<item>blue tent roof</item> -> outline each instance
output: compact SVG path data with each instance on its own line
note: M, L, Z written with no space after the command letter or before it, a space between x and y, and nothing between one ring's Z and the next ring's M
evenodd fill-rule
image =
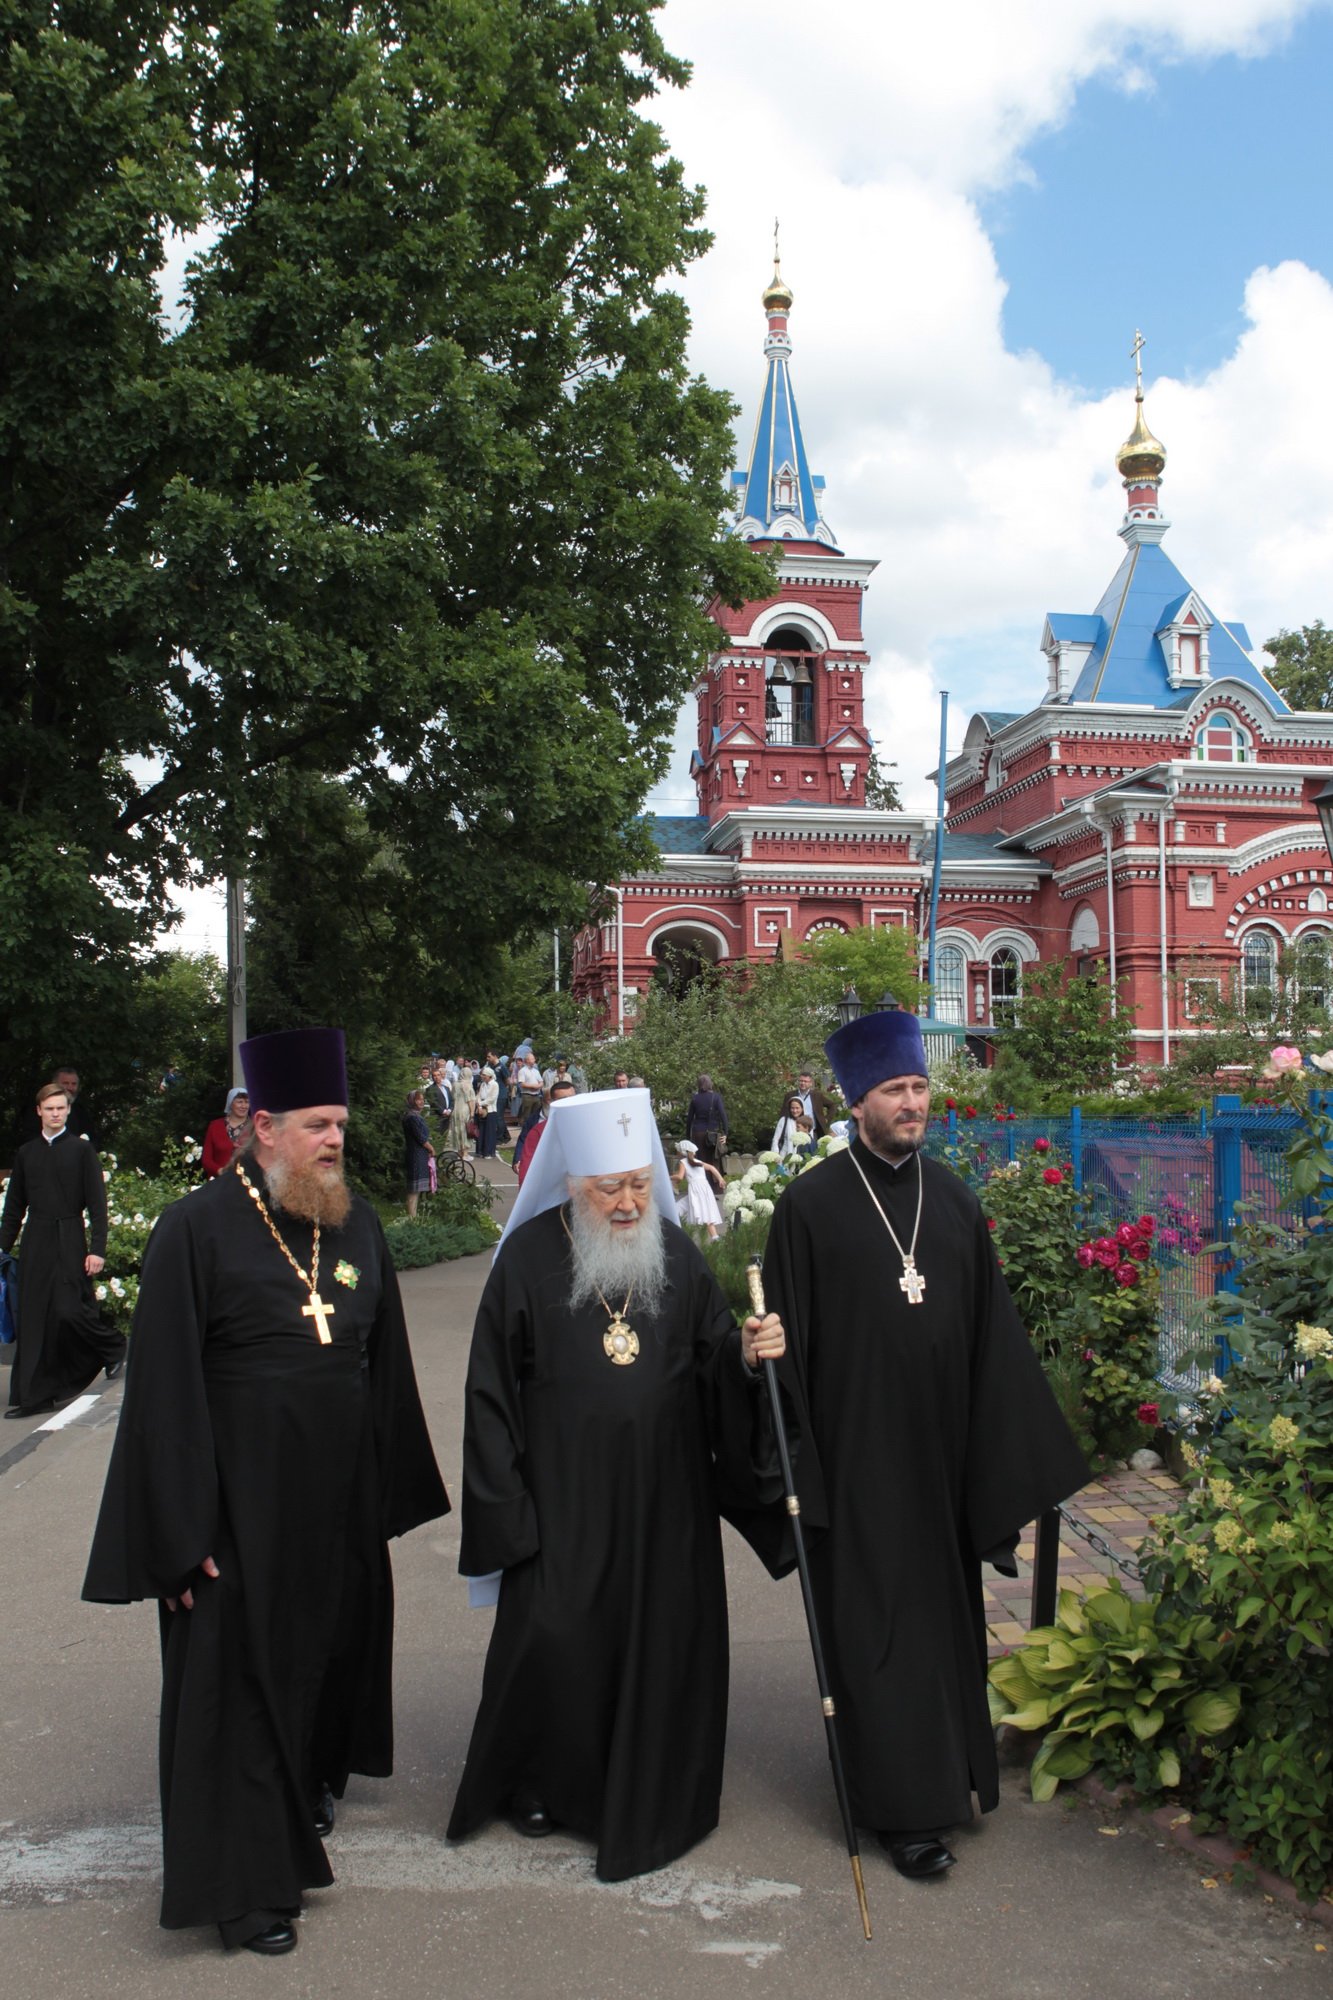
M1130 548L1091 618L1075 619L1066 614L1053 614L1048 621L1057 637L1076 637L1069 625L1078 624L1095 645L1069 695L1069 701L1166 707L1178 705L1178 696L1168 679L1168 657L1161 637L1192 593L1201 604L1202 600L1158 543L1144 542ZM1209 678L1231 678L1259 691L1276 711L1286 713L1288 706L1247 655L1244 626L1224 624L1209 611Z
M785 333L770 334L764 348L768 358L767 375L747 468L732 473L732 486L740 495L738 516L741 532L755 540L774 528L774 523L799 521L808 537L840 553L831 530L823 519L819 497L826 487L822 475L812 475L790 377L788 344ZM779 498L779 482L785 476L790 482L790 497Z

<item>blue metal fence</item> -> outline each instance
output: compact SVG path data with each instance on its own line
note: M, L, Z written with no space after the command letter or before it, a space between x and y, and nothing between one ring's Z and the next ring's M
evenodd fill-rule
M1159 1377L1172 1388L1187 1391L1200 1377L1184 1358L1199 1342L1198 1303L1216 1290L1235 1289L1236 1265L1225 1252L1237 1225L1237 1203L1245 1202L1261 1218L1279 1222L1310 1215L1314 1205L1293 1194L1285 1152L1300 1121L1295 1111L1242 1104L1239 1096L1220 1096L1194 1118L1084 1118L1079 1107L1062 1117L967 1117L952 1109L932 1128L926 1149L941 1157L951 1152L971 1164L978 1177L1031 1151L1034 1139L1043 1138L1072 1166L1076 1188L1088 1194L1098 1222L1112 1225L1150 1212L1156 1219L1157 1260L1162 1278ZM1222 1246L1212 1257L1198 1255L1208 1245Z

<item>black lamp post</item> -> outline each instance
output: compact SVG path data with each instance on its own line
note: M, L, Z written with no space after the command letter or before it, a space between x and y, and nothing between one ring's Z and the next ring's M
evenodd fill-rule
M901 1003L890 989L886 988L879 1001L876 1011L888 1012L901 1010Z
M860 1017L863 1010L862 1004L854 985L850 985L836 1006L840 1026L848 1025Z

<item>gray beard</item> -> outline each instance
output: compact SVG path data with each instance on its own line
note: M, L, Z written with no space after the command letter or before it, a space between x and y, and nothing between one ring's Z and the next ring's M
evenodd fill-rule
M599 1292L613 1310L619 1308L626 1294L632 1290L631 1308L653 1315L660 1309L666 1288L666 1253L663 1219L654 1205L631 1231L619 1230L602 1218L584 1210L576 1198L571 1202L570 1225L573 1270L568 1303L574 1308L597 1301Z

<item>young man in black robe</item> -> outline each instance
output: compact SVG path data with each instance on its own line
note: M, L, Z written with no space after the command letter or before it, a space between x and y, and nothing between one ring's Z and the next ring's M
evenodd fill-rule
M472 1579L502 1571L479 1711L448 1831L457 1839L506 1809L522 1832L544 1834L556 1823L597 1842L597 1875L614 1882L666 1865L711 1831L718 1819L727 1707L728 1637L719 1512L740 1524L779 1495L756 1366L783 1349L777 1316L748 1320L742 1332L697 1248L680 1227L647 1091L617 1090L554 1100L479 1309L467 1377L461 1570Z
M256 1038L241 1047L254 1124L253 1149L160 1216L145 1250L123 1408L83 1593L92 1602L160 1599L164 1676L159 1745L165 1870L161 1921L168 1929L217 1922L224 1942L272 1955L292 1949L303 1890L333 1881L322 1843L350 1772L387 1776L392 1768L391 1682L393 1595L387 1540L449 1511L419 1401L395 1274L375 1211L346 1188L341 1171L347 1092L342 1031L313 1029Z
M1013 1306L976 1197L953 1173L922 1155L931 1095L919 1023L904 1013L876 1013L838 1030L825 1048L857 1129L852 1145L799 1176L778 1201L764 1263L765 1294L788 1330L789 1351L781 1370L801 1425L799 1491L854 1817L877 1834L901 1873L915 1879L941 1874L954 1863L943 1833L970 1818L974 1792L984 1813L998 1804L998 1771L986 1692L986 1641L980 1569L985 1560L1013 1575L1013 1550L1022 1527L1082 1485L1088 1474Z
M125 1356L125 1337L102 1320L92 1284L103 1268L109 1226L103 1169L92 1145L70 1128L71 1098L54 1082L37 1093L36 1112L41 1135L20 1146L8 1185L0 1225L0 1251L9 1252L20 1235L17 1347L11 1371L8 1419L39 1415L84 1389L104 1368L109 1378L119 1373Z

